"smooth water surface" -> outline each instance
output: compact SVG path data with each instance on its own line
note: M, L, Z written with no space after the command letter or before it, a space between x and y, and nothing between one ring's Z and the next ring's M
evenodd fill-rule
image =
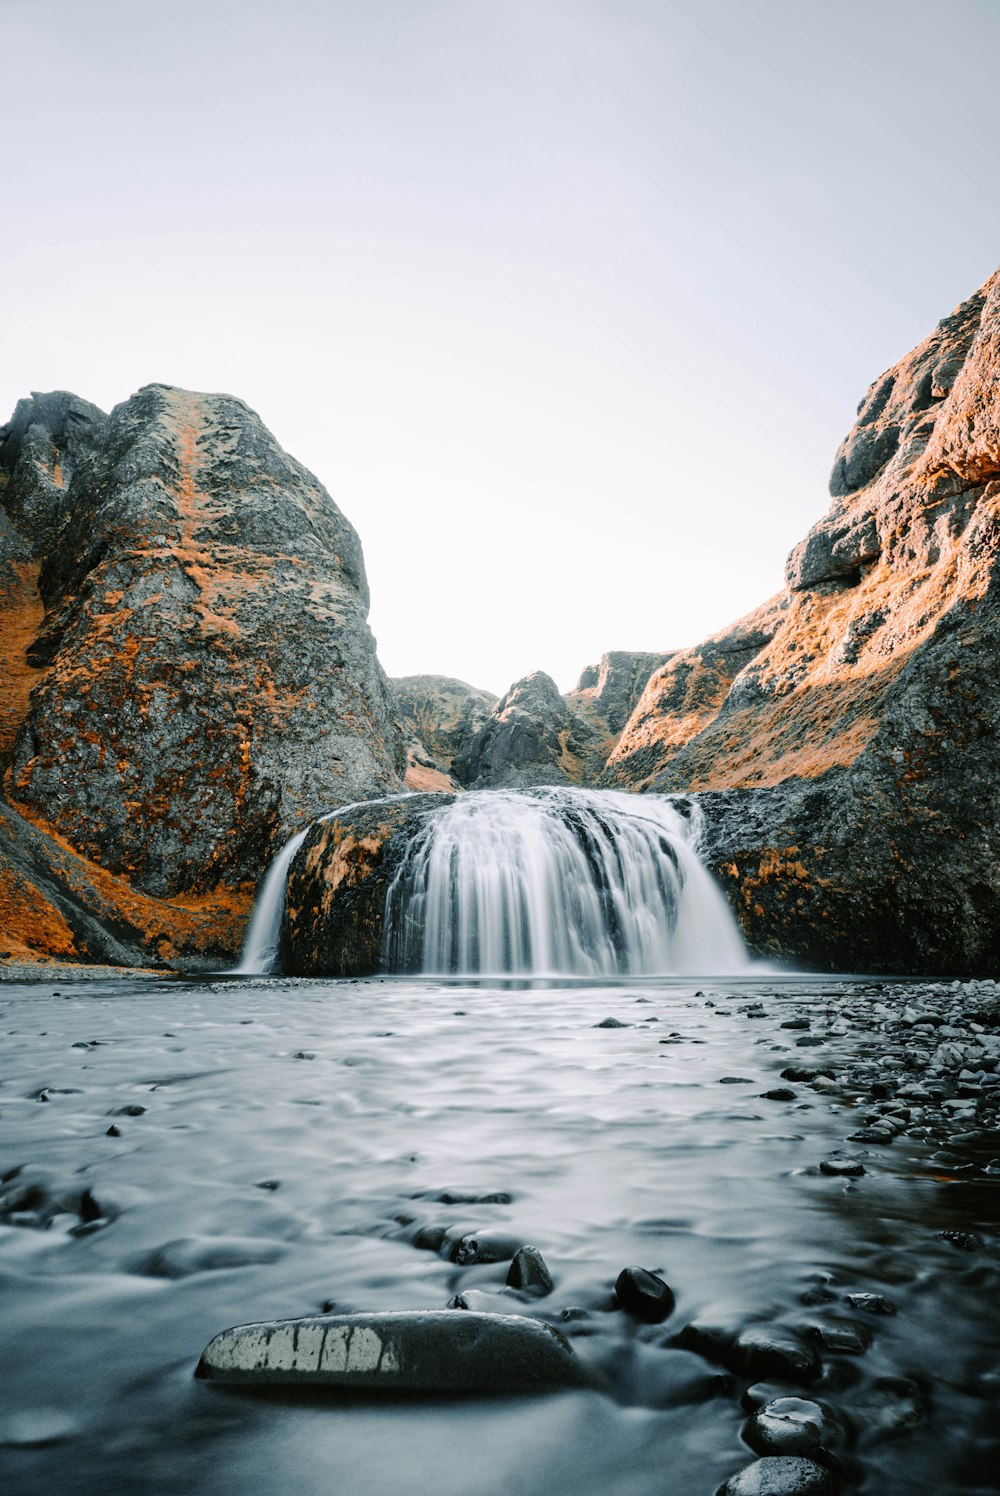
M863 1014L882 994L859 982L776 978L607 985L483 986L414 981L12 984L0 990L5 1065L0 1093L1 1167L53 1197L90 1189L85 1206L0 1227L4 1338L0 1457L9 1492L237 1496L707 1496L753 1456L741 1441L740 1383L669 1340L691 1320L808 1326L847 1317L842 1295L857 1290L889 1294L898 1314L869 1322L872 1343L863 1355L830 1356L820 1393L852 1423L846 1489L883 1496L995 1491L999 1287L995 1180L945 1169L930 1144L899 1137L891 1149L844 1145L857 1123L848 1101L795 1084L793 1101L763 1100L790 1061L846 1063L883 1053L885 1040ZM549 1315L611 1379L614 1395L579 1390L530 1399L327 1402L239 1393L192 1380L201 1349L216 1331L247 1320L337 1311L444 1307L455 1293L497 1294L507 1262L462 1268L413 1242L423 1228L502 1233L541 1250L557 1287L534 1306L503 1296L491 1307ZM662 1272L678 1299L664 1326L640 1327L613 1308L612 1283L629 1263ZM890 1378L919 1388L920 1415L896 1428L879 1410L878 1386ZM864 1158L866 1176L853 1182L819 1174L818 1162L844 1149ZM963 1253L937 1234L946 1228L984 1234L983 1250ZM811 1021L809 1049L782 1022L802 1013ZM860 1019L843 1021L845 993Z

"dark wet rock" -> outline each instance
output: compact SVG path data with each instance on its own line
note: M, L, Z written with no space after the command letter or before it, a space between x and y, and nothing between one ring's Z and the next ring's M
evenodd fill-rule
M280 1187L280 1180L274 1179L266 1179L255 1182L255 1187L268 1192L272 1192L277 1191Z
M826 1175L838 1177L859 1177L865 1174L865 1167L861 1161L852 1158L844 1159L830 1159L821 1161L819 1167L821 1172Z
M754 1084L753 1079L740 1076L725 1076L720 1078L719 1084Z
M983 1237L977 1233L954 1230L946 1230L938 1233L939 1237L955 1246L961 1250L969 1252L980 1250L985 1244Z
M139 1275L157 1278L179 1279L203 1272L218 1271L277 1261L287 1253L288 1248L281 1242L264 1239L228 1237L184 1237L167 1242L133 1261L129 1270Z
M608 1029L619 1029L631 1027L628 1023L622 1021L614 1017L608 1017L593 1026L593 1027Z
M779 1026L781 1029L792 1030L808 1030L811 1024L809 1019L802 1017L796 1017L781 1022Z
M820 1358L812 1348L802 1344L788 1336L787 1332L760 1327L747 1330L738 1336L729 1353L729 1359L733 1368L754 1379L776 1378L796 1384L808 1384L816 1380L822 1372Z
M445 1311L348 1315L244 1325L220 1333L206 1347L195 1375L218 1382L313 1386L377 1394L436 1392L454 1394L526 1392L554 1387L590 1385L594 1379L558 1330L526 1317Z
M833 1068L792 1065L783 1069L780 1073L782 1078L793 1082L810 1083L821 1077L832 1080L836 1078Z
M113 1137L121 1137L122 1135L121 1129L117 1125L113 1124L106 1129L106 1136Z
M766 1099L781 1102L789 1102L797 1099L797 1093L789 1087L777 1087L760 1094L762 1099Z
M757 1408L746 1421L742 1433L745 1442L759 1455L797 1455L814 1457L843 1442L843 1429L829 1409L821 1403L796 1397L782 1396Z
M765 1456L731 1477L719 1490L716 1496L832 1496L837 1482L828 1470L811 1460L802 1457L789 1456Z
M521 1247L517 1239L500 1233L487 1231L464 1234L453 1247L451 1253L451 1260L460 1266L510 1261Z
M616 1281L615 1291L618 1302L626 1311L648 1322L661 1322L671 1314L675 1306L675 1297L667 1283L656 1275L641 1267L627 1267L621 1271Z
M426 1190L419 1191L412 1196L413 1199L427 1199L435 1202L449 1205L464 1204L510 1204L513 1198L511 1194L505 1191L484 1191L453 1189L443 1189L434 1191Z
M897 1314L896 1305L887 1297L879 1292L852 1292L844 1295L845 1302L853 1309L875 1315L890 1316Z
M869 1144L888 1145L893 1142L893 1133L887 1129L866 1127L848 1135L848 1140L854 1142L860 1142Z
M860 1355L866 1351L871 1341L870 1331L864 1326L830 1322L813 1325L809 1331L810 1337L818 1343L822 1350L836 1354Z
M507 1275L506 1281L509 1286L537 1297L543 1297L552 1292L554 1285L551 1275L541 1253L534 1246L523 1246L516 1252Z
M448 1231L446 1227L439 1225L426 1225L417 1228L411 1239L414 1246L422 1250L426 1250L438 1253L448 1238Z
M139 1104L127 1104L113 1109L106 1115L113 1116L121 1116L136 1117L145 1115L147 1108Z

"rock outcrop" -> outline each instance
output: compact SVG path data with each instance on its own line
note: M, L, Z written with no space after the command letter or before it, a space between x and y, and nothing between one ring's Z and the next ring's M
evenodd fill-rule
M454 761L466 753L479 730L486 724L497 702L496 695L452 678L432 674L392 679L391 683L403 732L408 741L407 787L415 791L446 791L459 787L451 774Z
M287 896L281 955L282 970L292 975L363 976L383 971L383 919L388 889L413 838L418 835L426 817L439 811L454 798L437 792L384 798L346 809L345 813L313 824L295 855L287 875Z
M229 948L272 847L328 807L400 787L404 759L393 700L366 623L367 587L358 536L319 483L281 449L254 413L239 400L151 385L107 415L68 394L32 396L0 432L0 592L8 666L0 699L0 759L12 838L23 850L18 878L27 880L47 844L24 850L23 823L30 823L119 902L127 946L156 957L196 948L185 907L224 904L233 915L215 941ZM93 958L95 947L79 927L72 954Z
M994 686L1000 631L1000 272L871 388L833 466L831 509L788 558L787 592L698 649L676 656L653 677L612 755L605 782L632 789L722 791L701 795L708 823L706 847L739 912L746 936L761 953L833 968L979 974L994 970L1000 957L1000 706Z
M453 777L465 788L521 788L544 784L594 785L599 781L609 756L651 673L670 656L617 650L603 655L599 664L584 671L575 690L562 696L551 677L538 671L515 682L453 761Z

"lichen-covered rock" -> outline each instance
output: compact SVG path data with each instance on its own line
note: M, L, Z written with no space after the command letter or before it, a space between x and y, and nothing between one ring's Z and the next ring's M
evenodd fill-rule
M613 739L617 739L627 723L652 675L672 658L672 654L631 651L610 651L603 654L598 664L586 668L582 673L573 692L568 693L566 699L571 708L580 711L590 706Z
M384 970L383 931L387 891L409 845L427 817L451 803L454 797L432 793L392 797L348 808L312 826L291 862L287 878L287 902L282 947L282 970L291 975L357 976L369 975Z
M331 806L399 787L404 758L393 701L366 624L367 590L358 537L320 484L280 448L254 413L239 400L152 385L106 416L70 395L37 396L22 402L0 437L0 605L18 625L4 636L13 666L0 694L0 766L8 799L22 815L127 891L175 904L223 895L248 910L252 887L277 842ZM170 907L164 905L162 934L172 939Z
M705 853L731 895L748 941L758 952L831 968L977 974L994 971L1000 955L1000 703L992 686L1000 634L1000 272L870 390L834 465L831 510L788 559L788 591L707 645L674 657L653 677L612 755L605 783L662 792L698 790L706 814Z

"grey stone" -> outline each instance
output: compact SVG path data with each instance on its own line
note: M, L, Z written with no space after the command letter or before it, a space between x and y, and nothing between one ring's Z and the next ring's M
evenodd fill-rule
M560 1333L548 1325L524 1317L453 1311L422 1311L338 1315L238 1326L218 1334L207 1346L197 1367L196 1376L217 1382L315 1386L377 1394L438 1392L456 1394L539 1391L555 1387L593 1385L596 1380Z
M828 1470L808 1459L795 1456L765 1456L732 1476L719 1490L718 1496L831 1496L835 1489L835 1481Z

